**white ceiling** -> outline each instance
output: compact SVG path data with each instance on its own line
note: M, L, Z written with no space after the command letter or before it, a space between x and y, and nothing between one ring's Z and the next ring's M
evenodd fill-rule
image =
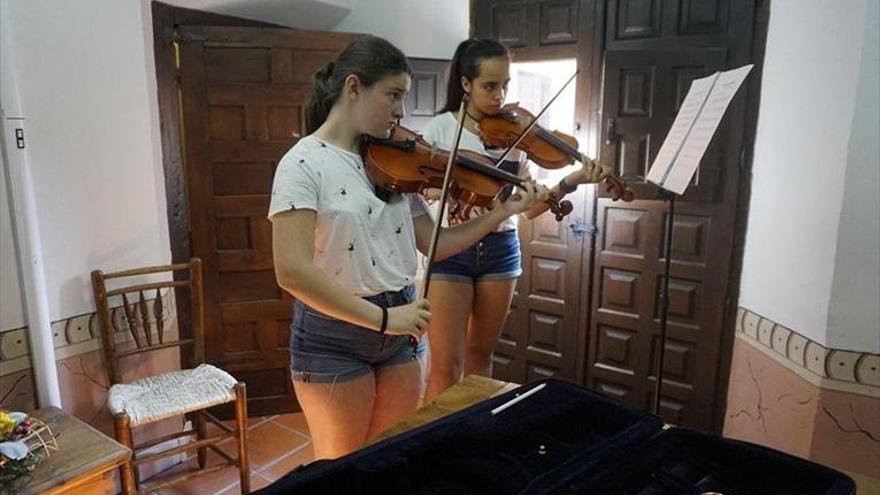
M347 15L355 8L359 0L160 0L165 3L181 7L234 16L281 25L299 29L322 30L332 30Z

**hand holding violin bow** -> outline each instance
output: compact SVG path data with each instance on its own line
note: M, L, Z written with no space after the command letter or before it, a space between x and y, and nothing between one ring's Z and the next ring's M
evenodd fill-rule
M550 193L547 187L536 183L532 181L525 181L519 184L520 190L513 193L499 206L509 215L514 215L522 213L532 208L535 204L548 201Z

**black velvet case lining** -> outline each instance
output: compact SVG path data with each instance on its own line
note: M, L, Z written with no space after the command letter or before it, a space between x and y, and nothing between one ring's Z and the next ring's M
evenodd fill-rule
M835 471L776 451L706 433L677 428L662 431L660 419L629 408L612 399L570 383L551 379L535 382L333 461L318 462L298 469L257 493L261 495L342 493L349 494L502 494L589 493L593 495L653 495L696 494L713 490L728 495L853 495L852 480ZM547 387L495 416L488 411L543 382Z

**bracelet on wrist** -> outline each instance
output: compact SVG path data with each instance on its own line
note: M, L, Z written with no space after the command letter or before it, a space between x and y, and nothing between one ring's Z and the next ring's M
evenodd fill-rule
M388 311L386 307L382 306L379 307L382 311L382 316L381 323L379 329L379 333L384 335L387 329L388 315Z

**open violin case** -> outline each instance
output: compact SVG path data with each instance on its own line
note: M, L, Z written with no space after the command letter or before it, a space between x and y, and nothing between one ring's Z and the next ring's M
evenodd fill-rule
M852 480L838 471L774 450L704 432L674 427L664 429L660 418L637 411L595 392L557 379L536 381L425 425L384 440L336 460L318 461L295 470L256 493L260 495L305 494L522 494L657 495L689 494L760 495L851 495L856 492ZM545 387L493 416L490 411L543 383Z

